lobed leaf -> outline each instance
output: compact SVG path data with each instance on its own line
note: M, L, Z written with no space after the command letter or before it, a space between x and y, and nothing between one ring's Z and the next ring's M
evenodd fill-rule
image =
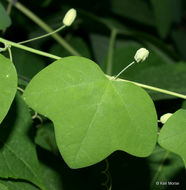
M89 166L98 162L105 158L115 150L122 150L136 156L143 157L148 156L152 151L156 143L157 129L157 118L154 106L152 101L146 92L141 88L130 83L108 79L96 64L88 59L79 57L72 56L56 61L36 75L27 87L24 94L24 98L28 105L38 112L48 117L53 121L55 129L55 134L58 147L64 159L71 168L79 168Z

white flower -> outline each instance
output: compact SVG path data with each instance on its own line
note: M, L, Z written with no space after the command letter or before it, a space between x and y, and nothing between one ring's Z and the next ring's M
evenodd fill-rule
M145 61L149 54L149 51L145 48L140 48L136 53L134 57L135 61L139 63L140 62L141 62Z
M172 113L168 113L163 115L160 117L160 122L163 124L165 124L168 119L172 116Z
M67 26L69 26L73 23L75 19L77 14L75 8L74 10L73 8L69 10L65 15L63 20L63 24Z

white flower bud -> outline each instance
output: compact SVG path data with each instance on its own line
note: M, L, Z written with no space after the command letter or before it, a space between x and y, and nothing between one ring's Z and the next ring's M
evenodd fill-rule
M63 20L63 24L67 26L69 26L73 23L75 19L77 14L75 8L74 10L73 8L69 10L65 15Z
M168 119L172 116L172 113L168 113L163 115L160 117L160 122L163 124L165 124Z
M140 62L141 62L145 61L149 54L149 51L148 50L144 48L140 48L136 53L134 57L135 61L139 63Z

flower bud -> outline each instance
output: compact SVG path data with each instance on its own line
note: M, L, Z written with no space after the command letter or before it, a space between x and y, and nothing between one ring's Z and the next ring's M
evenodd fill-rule
M67 26L69 26L73 23L75 19L77 14L76 15L76 10L72 8L72 9L69 10L65 15L63 20L63 24Z
M168 113L163 115L160 117L160 122L163 124L165 124L168 119L172 116L172 113Z
M145 61L149 54L149 51L148 50L144 48L140 48L136 53L134 57L134 58L137 63Z

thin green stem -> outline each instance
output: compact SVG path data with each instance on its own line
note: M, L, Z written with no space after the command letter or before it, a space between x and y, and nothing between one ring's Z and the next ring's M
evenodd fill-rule
M11 13L13 3L14 2L10 1L7 8L7 14L10 15Z
M121 71L116 75L114 79L116 79L126 70L131 66L137 62L134 61L132 62Z
M178 93L174 92L159 88L143 84L137 82L129 81L130 82L131 82L143 88L154 91L161 92L161 93L173 96L184 99L186 99L186 95L185 95ZM127 81L126 79L125 81Z
M41 36L37 37L24 41L17 43L19 44L23 44L31 42L37 40L47 37L51 35L60 31L66 27L64 24L63 26L62 26L59 28L51 32Z
M106 71L107 74L110 75L112 74L112 70L113 58L114 47L117 34L117 32L114 28L111 32L110 40L109 45L108 55L108 59Z
M24 93L24 90L22 88L18 87L17 86L17 90L18 90L22 93Z
M8 45L21 49L37 54L43 56L58 60L59 59L63 58L52 54L51 54L41 51L37 50L33 48L28 47L20 44L18 44L14 42L9 41L2 38L0 38L0 42L4 43L4 44ZM177 97L184 99L186 99L186 95L185 95L170 91L155 87L147 85L132 81L128 80L126 80L118 78L118 79L115 80L117 81L121 81L130 82L136 85L149 90L156 91L161 93L166 94ZM108 75L105 76L107 77L111 80L115 79L115 77L111 77Z
M0 42L1 42L8 45L21 49L37 54L43 56L58 60L59 59L61 59L61 57L51 54L41 51L37 50L33 48L28 47L20 44L18 44L14 42L6 40L2 38L0 38Z
M169 95L184 99L186 99L186 95L185 95L178 93L167 90L166 90L159 88L148 85L143 84L136 82L128 80L118 78L117 80L116 78L116 81L121 81L130 82L136 85L146 89L158 92ZM105 76L111 80L115 80L115 78L116 77L111 77L107 75Z
M18 2L17 1L14 5L16 8L28 17L39 26L44 30L49 33L54 31L52 29L51 27L50 27L36 15L31 11L20 3ZM58 43L64 47L67 51L73 55L80 56L80 53L79 53L70 45L59 35L55 33L51 35ZM12 0L6 0L9 2Z
M11 52L11 47L8 47L9 57L11 62L13 62L12 51Z

